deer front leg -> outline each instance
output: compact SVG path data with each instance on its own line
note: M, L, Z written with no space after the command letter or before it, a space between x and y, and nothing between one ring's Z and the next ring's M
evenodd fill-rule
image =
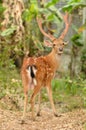
M32 115L32 119L35 120L34 110L35 98L38 93L40 90L40 86L36 85L38 86L35 86L34 91L31 97L31 101L30 99L31 105Z
M52 109L53 109L53 112L55 116L58 116L56 112L56 111L53 100L52 94L52 90L51 85L48 85L47 88L47 90L49 97Z

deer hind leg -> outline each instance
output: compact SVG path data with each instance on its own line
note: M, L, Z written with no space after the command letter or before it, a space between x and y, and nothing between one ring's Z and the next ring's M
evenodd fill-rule
M28 93L26 93L24 99L24 107L22 120L24 120L26 113L28 100Z
M36 85L38 86L35 86L34 91L31 97L31 101L30 99L31 105L32 115L32 119L35 120L34 110L35 98L38 93L40 90L40 86Z
M52 90L51 85L48 85L47 88L47 90L49 97L52 109L53 109L53 112L55 116L58 116L56 113L55 105L54 104L52 94Z
M28 99L28 95L29 87L27 82L25 81L23 82L24 90L24 106L23 113L22 120L23 122L26 114Z
M38 107L37 116L40 116L40 111L41 111L40 107L41 101L41 92L40 90L38 97Z

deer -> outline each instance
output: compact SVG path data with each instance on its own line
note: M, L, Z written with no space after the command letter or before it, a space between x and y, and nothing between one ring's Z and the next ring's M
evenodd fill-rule
M38 17L37 16L37 20L38 26L42 34L46 37L52 42L48 43L48 41L44 41L46 44L47 45L51 44L50 45L52 48L51 52L48 54L44 56L35 57L31 57L25 56L23 62L21 70L22 83L24 88L24 97L25 95L24 102L24 107L22 120L24 120L26 112L27 105L28 101L28 91L32 88L33 88L33 92L30 99L32 115L32 119L35 120L34 107L35 103L35 99L38 93L39 93L38 102L38 109L37 113L38 117L40 114L40 110L41 94L41 90L44 86L47 90L50 101L54 116L58 117L59 116L56 112L56 111L53 99L52 93L52 89L51 82L54 77L56 71L59 67L60 66L61 54L62 56L64 46L68 43L64 41L64 38L68 31L71 21L71 17L69 17L69 13L67 11L62 17L64 21L65 25L65 27L63 31L59 37L57 38L55 38L52 34L48 33L45 32L42 26L42 19Z

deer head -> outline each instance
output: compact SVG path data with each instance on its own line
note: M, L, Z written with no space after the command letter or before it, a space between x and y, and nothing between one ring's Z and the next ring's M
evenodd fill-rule
M45 45L50 46L52 46L55 52L59 54L61 54L63 51L64 46L67 45L67 42L64 41L64 38L68 31L71 21L71 16L69 19L69 15L67 11L64 16L63 14L62 17L63 15L64 24L65 22L65 27L63 31L59 37L57 38L56 38L51 34L49 32L49 34L44 31L42 27L42 19L39 19L37 16L38 27L39 25L40 30L44 36L46 36L49 40L50 38L50 41L46 40L48 41L44 41Z

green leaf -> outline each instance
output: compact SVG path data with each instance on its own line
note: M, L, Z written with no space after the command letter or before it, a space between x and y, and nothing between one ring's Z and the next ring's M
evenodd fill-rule
M37 46L40 50L44 50L43 45L40 43L35 44L37 45Z
M5 9L2 5L1 3L0 5L0 13L3 13Z
M76 35L72 36L71 41L72 39L73 44L79 46L83 46L83 44L81 34L74 34Z
M52 6L47 9L53 14L61 21L62 21L62 16L55 6Z
M86 4L81 2L79 3L73 3L65 5L62 9L64 11L66 11L70 12L75 9L80 7L84 8L82 7L86 7Z
M58 17L55 16L57 15L51 14L49 16L48 14L47 21L52 22L58 25L59 21ZM54 29L53 31L55 31Z
M51 14L47 17L48 21L53 21L54 19L54 14Z
M85 0L68 0L68 4L75 3L85 2L83 1Z
M36 5L38 4L37 0L30 0L30 3Z
M28 5L30 5L28 9L24 9L26 10L24 11L22 16L24 20L29 21L29 22L34 18L36 17L39 11L38 5L38 1L36 0L30 0L30 4Z
M38 6L34 4L31 4L31 6L29 10L30 10L30 14L31 13L37 14L38 12Z
M4 36L8 36L13 33L16 29L16 27L14 26L12 27L7 29L0 34L0 35L4 37Z
M50 13L48 9L44 8L40 8L39 11L39 13L47 15Z
M35 14L31 12L27 9L23 12L23 15L22 16L25 21L31 21L33 18Z
M67 5L63 7L62 8L62 9L65 13L65 11L70 12L71 12L73 7L71 6L73 5Z
M23 16L23 19L27 21L30 14L30 12L27 8L23 13L22 18Z
M37 0L30 0L31 5L30 3L30 10L29 8L30 12L31 13L37 14L39 9L38 7L38 3Z
M47 8L49 8L51 6L56 5L57 2L59 2L59 0L53 0L49 2L44 6Z
M73 27L74 31L78 33L78 31L77 27L73 24L72 25L72 29Z

